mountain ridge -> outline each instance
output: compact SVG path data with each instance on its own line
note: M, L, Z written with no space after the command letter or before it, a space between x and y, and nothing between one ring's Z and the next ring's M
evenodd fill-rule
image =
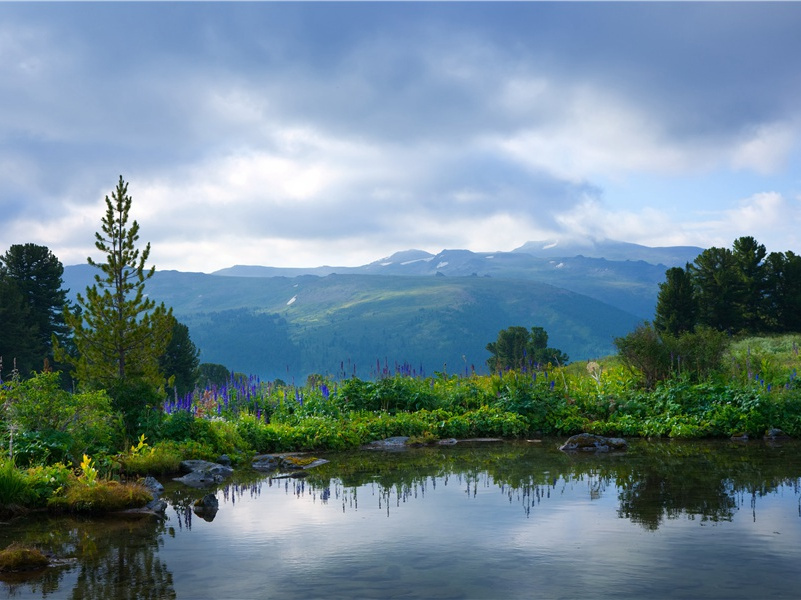
M486 344L496 338L499 330L512 326L542 326L549 332L549 344L566 352L574 360L597 358L614 352L614 338L627 334L638 322L652 317L658 286L667 267L640 260L612 260L602 257L540 257L524 252L477 253L467 250L444 250L434 255L422 250L404 250L357 268L317 267L312 269L241 266L210 274L158 270L147 285L148 296L173 308L176 318L189 327L191 337L201 351L201 361L220 363L239 372L287 380L315 373L345 376L375 377L384 365L384 369L400 363L413 365L417 372L431 374L435 372L486 371ZM94 268L87 265L65 266L64 280L71 297L93 283Z

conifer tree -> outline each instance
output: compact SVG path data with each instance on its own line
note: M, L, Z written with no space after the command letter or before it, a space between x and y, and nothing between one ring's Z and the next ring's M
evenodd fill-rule
M15 324L16 327L25 327L30 331L35 331L36 341L32 348L34 355L32 364L19 369L23 376L28 375L31 369L42 369L46 360L52 359L51 340L54 335L61 344L69 343L68 328L64 320L63 312L68 303L66 296L68 290L63 290L63 266L56 256L46 247L30 243L12 245L0 258L0 278L15 286L21 294L28 310L24 322Z
M0 276L0 382L7 379L11 376L12 371L16 370L24 375L41 366L38 361L42 358L39 353L40 347L38 331L30 315L31 311L25 300L24 296L12 280Z
M159 368L159 359L164 353L170 340L173 324L172 309L166 309L163 303L158 305L144 294L145 283L155 273L155 265L146 270L145 266L150 254L150 243L140 252L136 245L139 238L138 221L128 222L132 199L128 194L128 185L121 176L110 200L106 195L106 213L102 221L102 233L96 233L95 247L105 255L105 262L96 262L90 257L87 262L101 271L95 275L95 284L86 288L86 296L77 294L78 309L65 311L65 319L73 332L76 355L65 358L74 366L76 379L87 388L117 390L145 385L154 389L164 386L164 377Z
M659 290L657 298L656 313L653 325L659 332L668 333L675 336L685 332L692 332L695 328L697 316L697 303L694 286L690 274L690 268L689 263L685 269L674 267L667 270L665 282L659 284Z

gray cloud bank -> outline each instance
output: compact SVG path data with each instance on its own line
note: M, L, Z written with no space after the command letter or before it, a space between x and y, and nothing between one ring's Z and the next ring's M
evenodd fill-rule
M799 135L801 131L801 72L795 63L801 54L801 6L793 3L500 3L127 3L0 4L0 207L4 223L0 246L33 241L50 246L66 265L84 261L103 212L102 200L121 173L131 184L135 213L158 267L209 271L236 263L285 265L356 264L407 247L467 247L480 250L511 249L530 239L558 236L612 237L646 243L728 244L737 234L767 235L782 251L800 242L787 224L799 215Z

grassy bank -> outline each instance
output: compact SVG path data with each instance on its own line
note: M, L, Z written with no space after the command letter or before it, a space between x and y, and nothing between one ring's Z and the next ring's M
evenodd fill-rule
M92 510L105 505L102 500L87 500L85 494L100 496L98 485L136 479L140 475L174 472L182 458L215 459L224 453L240 464L254 454L298 450L344 450L390 436L406 435L423 442L445 438L492 437L519 438L587 432L628 437L696 438L741 435L760 437L774 427L801 438L801 387L797 378L799 340L791 336L750 339L732 342L718 370L699 379L687 365L647 390L639 373L614 358L491 375L450 375L442 373L426 378L412 376L404 366L396 366L392 374L373 381L313 376L302 387L233 376L227 385L200 390L182 399L170 401L141 415L136 439L127 438L121 420L101 393L70 394L57 389L56 374L42 373L27 381L3 385L3 443L14 455L0 470L0 505L47 506L70 510ZM109 507L119 506L109 498L129 494L133 503L132 490L106 489Z

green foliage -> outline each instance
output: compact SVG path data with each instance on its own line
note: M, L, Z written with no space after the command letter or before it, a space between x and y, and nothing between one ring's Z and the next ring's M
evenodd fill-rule
M24 377L29 375L34 369L43 367L47 361L52 362L51 341L53 337L63 344L68 344L68 329L64 321L63 310L67 307L66 290L62 289L63 266L47 247L29 243L12 245L0 259L0 313L14 310L14 300L7 300L1 288L11 285L19 291L25 309L14 316L14 320L1 318L0 339L0 356L6 356L10 367L13 358L17 358L17 368Z
M197 383L201 388L205 387L209 388L213 386L223 386L228 381L231 372L228 368L221 364L209 363L201 363L198 368L198 376Z
M91 481L85 478L73 478L69 479L68 483L62 494L52 496L48 501L48 505L51 509L82 513L88 513L95 514L142 507L152 499L152 495L143 485L136 483L122 483L111 480L96 479Z
M59 461L67 459L77 463L85 452L108 452L120 438L120 432L112 410L110 398L104 391L87 392L74 394L61 389L59 373L39 373L26 380L11 382L0 395L4 395L7 408L8 425L19 433L19 457L22 464L32 464L39 461Z
M801 330L801 258L791 252L767 254L765 247L750 236L743 236L734 241L732 249L713 247L703 251L686 269L672 268L667 270L665 282L661 283L654 321L657 330L675 336L685 331L692 331L696 325L737 334L741 333L754 334L766 331L784 332Z
M161 371L167 378L169 384L166 391L168 396L183 396L192 391L196 386L199 373L199 351L190 338L188 327L172 317L172 331L169 342L164 353L159 360L159 364Z
M107 390L111 398L113 409L122 416L125 432L130 437L134 437L143 432L150 435L152 427L157 427L160 420L160 413L163 397L151 383L143 379L134 378L114 381Z
M660 381L673 377L688 377L696 381L712 376L720 370L722 357L728 346L730 340L724 333L707 327L698 327L694 332L684 332L677 337L666 333L661 333L651 324L645 323L640 325L628 335L615 340L620 358L629 369L641 377L644 387L651 389Z
M72 470L67 464L61 463L56 463L51 465L38 465L27 469L26 473L29 491L29 504L33 507L44 507L52 496L59 494L66 486L72 475Z
M28 502L30 495L28 481L24 474L16 468L12 460L6 459L0 461L0 507L5 508L10 508L23 506Z
M777 332L796 332L801 331L801 257L790 251L783 253L774 252L769 254L765 261L765 283L766 291L762 311L764 326L767 330Z
M375 381L365 381L353 378L344 382L338 391L337 397L342 404L343 410L368 411L384 411L392 414L402 411L413 411L432 408L436 405L437 400L431 389L420 381L414 378L396 375Z
M101 273L95 275L95 284L86 289L86 296L76 295L80 310L65 309L65 320L72 330L76 353L71 354L62 346L56 344L56 358L73 364L78 382L91 389L108 389L133 381L143 381L155 388L163 387L164 379L159 367L159 357L164 355L173 327L172 309L167 310L163 303L158 305L144 293L145 282L153 276L156 268L144 269L150 253L149 242L141 253L136 244L139 238L139 225L135 220L128 224L132 198L127 194L128 186L121 176L111 199L105 198L107 210L102 222L102 233L95 233L95 246L105 257L105 263L95 262L91 257L86 260Z
M512 369L523 370L529 370L548 365L565 365L569 360L568 356L559 350L548 347L548 335L542 327L532 327L530 331L523 327L515 326L499 331L496 341L487 344L486 349L491 353L491 357L486 361L491 372L499 372Z
M654 320L654 326L658 331L675 336L694 330L696 324L698 307L693 284L689 271L690 265L684 269L677 267L671 268L666 271L665 282L659 284L659 289Z
M17 284L6 277L0 277L0 329L0 378L9 380L13 372L29 372L37 367L42 354L38 339L38 330L31 317L31 310Z
M152 446L145 444L143 439L140 439L140 444L131 448L129 452L118 456L117 459L120 463L123 472L130 475L159 475L179 472L180 463L184 458L181 445L173 441L159 442Z

